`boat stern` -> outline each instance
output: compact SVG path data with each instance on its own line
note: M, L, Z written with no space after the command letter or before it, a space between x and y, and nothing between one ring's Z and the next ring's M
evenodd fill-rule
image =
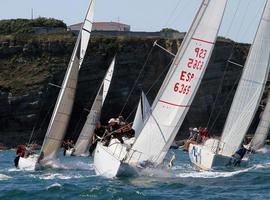
M94 159L94 166L96 174L99 175L109 178L112 178L117 176L118 175L121 163L121 161L114 156L108 149L99 142L97 145L95 152Z
M226 167L229 166L231 161L232 157L222 155L217 153L218 151L219 153L220 149L219 145L220 141L216 139L210 139L205 142L205 143L201 145L197 144L190 144L189 149L189 156L192 163L193 164L198 167L202 169L207 170L218 168Z
M38 158L38 155L30 155L30 156L26 158L22 157L20 157L18 164L18 168L22 170L28 171L32 171L36 170L39 166L38 161L37 163Z
M202 145L192 144L190 144L189 149L189 156L191 163L200 168L201 169L208 170L212 168L213 163L215 155L214 153L207 149Z

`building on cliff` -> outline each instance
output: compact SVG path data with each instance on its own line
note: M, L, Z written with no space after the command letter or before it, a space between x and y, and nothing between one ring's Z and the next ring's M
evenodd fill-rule
M92 31L118 31L129 32L131 28L130 25L125 24L117 22L94 22L93 24ZM68 26L68 30L73 31L75 32L80 30L82 23L79 23L75 24Z
M93 30L93 35L99 35L114 36L118 36L139 37L152 37L168 39L183 39L186 33L182 32L158 32L160 31L154 32L135 31L131 31L131 29L130 25L125 24L116 22L94 22L93 25L92 32ZM68 31L71 31L77 34L79 33L82 23L76 23L78 24L74 24L67 27Z

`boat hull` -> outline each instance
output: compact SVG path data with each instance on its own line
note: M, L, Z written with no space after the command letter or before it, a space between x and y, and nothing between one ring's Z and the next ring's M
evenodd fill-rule
M112 178L117 176L120 170L121 161L114 156L108 149L108 148L103 146L102 143L98 143L95 151L94 162L94 166L96 174L99 175L109 178Z
M96 174L99 175L109 178L124 176L135 176L139 173L137 173L137 168L123 161L128 152L127 149L127 144L122 144L117 141L118 140L113 139L108 147L105 146L100 142L99 141L95 150L94 159L94 166ZM125 140L126 143L132 142L134 140L132 139L130 140Z
M214 153L214 152L207 148L206 148L202 145L190 144L189 151L189 157L192 163L193 164L201 169L208 170L223 167L229 166L231 161L232 157L229 157Z
M32 155L30 155L30 156L26 158L20 157L18 164L18 168L22 170L31 171L33 171L37 169L38 167L39 169L39 165L37 161L38 159L38 155L36 154Z

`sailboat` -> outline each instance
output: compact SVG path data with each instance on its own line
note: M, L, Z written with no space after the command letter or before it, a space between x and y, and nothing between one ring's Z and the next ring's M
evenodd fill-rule
M255 132L254 136L251 141L248 145L248 148L253 152L255 152L264 146L266 138L267 138L270 128L270 96L268 96L266 106L264 110L257 128Z
M270 54L270 0L268 0L265 5L264 11L261 18L259 26L244 67L243 72L232 103L223 131L221 139L208 139L203 145L191 144L189 148L189 155L191 162L200 168L205 169L210 169L222 166L224 167L230 163L233 154L239 149L257 110L262 96L268 75Z
M98 143L94 157L94 167L97 174L107 177L113 177L128 174L137 174L142 167L149 165L156 167L162 164L163 160L177 133L193 100L201 82L210 58L215 43L226 5L227 0L203 0L195 18L178 51L162 85L151 107L151 112L138 136L135 140L122 144L113 139L107 148L100 142Z
M87 119L84 125L77 141L74 148L71 149L67 151L66 155L85 156L89 156L89 150L91 145L95 127L96 127L96 123L100 120L101 111L102 107L107 95L110 85L113 74L115 63L115 57L114 57L110 65L109 69L108 69L99 89L94 101L92 105L92 107L87 117Z
M44 166L51 165L52 161L56 160L58 157L58 151L62 144L63 140L69 121L74 101L78 77L79 70L82 64L86 52L92 29L95 0L91 0L89 8L83 24L80 31L72 54L58 97L45 137L42 147L39 154L35 154L30 156L26 158L22 157L19 160L18 167L21 169L30 170L34 170L40 166Z

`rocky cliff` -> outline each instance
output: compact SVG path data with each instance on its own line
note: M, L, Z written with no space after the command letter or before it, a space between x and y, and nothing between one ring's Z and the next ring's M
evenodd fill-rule
M32 140L41 143L45 134L59 90L60 89L49 84L61 85L74 45L76 37L70 33L60 33L56 34L41 34L13 36L0 36L0 143L11 146L28 141L32 132ZM130 121L132 121L134 109L137 105L141 90L148 91L148 99L152 102L164 78L173 57L157 47L153 47L154 40L158 40L159 44L176 53L181 41L149 37L140 38L136 37L118 37L96 36L91 39L83 65L80 71L78 86L73 113L67 133L67 137L76 139L85 120L100 83L114 55L116 54L116 65L115 72L102 114L102 123L107 122L110 117L117 117L120 113ZM242 65L246 58L249 46L242 44L235 44L230 40L219 39L215 48L208 68L199 90L183 124L180 131L185 133L189 126L207 126L212 127L212 133L217 134L221 132L242 68L227 62L229 59ZM215 104L216 95L218 97ZM221 82L223 83L220 89Z

